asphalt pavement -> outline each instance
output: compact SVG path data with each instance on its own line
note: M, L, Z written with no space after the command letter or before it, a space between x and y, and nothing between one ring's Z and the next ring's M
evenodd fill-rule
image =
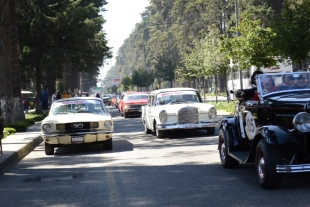
M22 159L27 155L44 140L42 138L40 135L40 130L41 122L37 122L33 125L28 127L27 132L16 133L7 137L4 139L2 139L2 150L3 154L0 154L0 173L3 173L5 169L16 163ZM232 115L228 112L224 111L218 111L218 118L221 119Z

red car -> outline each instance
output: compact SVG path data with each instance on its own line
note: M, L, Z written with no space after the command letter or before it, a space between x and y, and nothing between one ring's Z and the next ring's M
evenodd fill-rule
M142 111L141 110L141 106L146 105L148 101L148 97L149 93L147 92L126 92L121 95L120 100L118 106L119 111L124 118L128 118L128 115L141 115Z

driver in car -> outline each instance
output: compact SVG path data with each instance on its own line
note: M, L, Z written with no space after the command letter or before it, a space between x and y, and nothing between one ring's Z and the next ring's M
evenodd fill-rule
M299 77L295 78L296 79L295 84L290 88L293 89L301 89L309 87L308 82L308 76L305 74L300 74Z

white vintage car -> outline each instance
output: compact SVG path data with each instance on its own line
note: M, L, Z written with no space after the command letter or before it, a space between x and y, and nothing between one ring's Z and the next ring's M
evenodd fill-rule
M142 114L141 118L145 128L145 133L148 134L155 132L157 137L161 138L165 137L166 130L195 129L206 129L208 135L213 135L215 132L215 128L219 123L220 120L217 119L217 112L215 107L211 104L203 103L198 91L192 88L169 88L167 89L163 89L152 91L149 96L147 105L142 106Z
M114 125L113 124L112 118L108 111L104 106L100 98L90 97L77 97L58 100L52 104L49 114L42 122L41 127L41 136L43 137L45 144L45 155L54 155L54 147L76 144L103 142L103 150L112 150L113 147L112 142L112 137Z

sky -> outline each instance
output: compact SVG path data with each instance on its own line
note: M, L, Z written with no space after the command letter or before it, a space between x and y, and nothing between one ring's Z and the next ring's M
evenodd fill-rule
M102 14L106 22L103 26L103 29L106 34L106 38L108 41L108 46L113 48L112 50L113 54L113 58L106 61L109 65L105 64L103 68L100 69L100 73L99 77L104 78L107 72L115 63L115 56L117 56L118 49L122 46L124 40L128 38L134 28L136 23L142 22L141 14L145 9L145 7L149 6L149 0L107 0L108 4L104 7L107 11Z

